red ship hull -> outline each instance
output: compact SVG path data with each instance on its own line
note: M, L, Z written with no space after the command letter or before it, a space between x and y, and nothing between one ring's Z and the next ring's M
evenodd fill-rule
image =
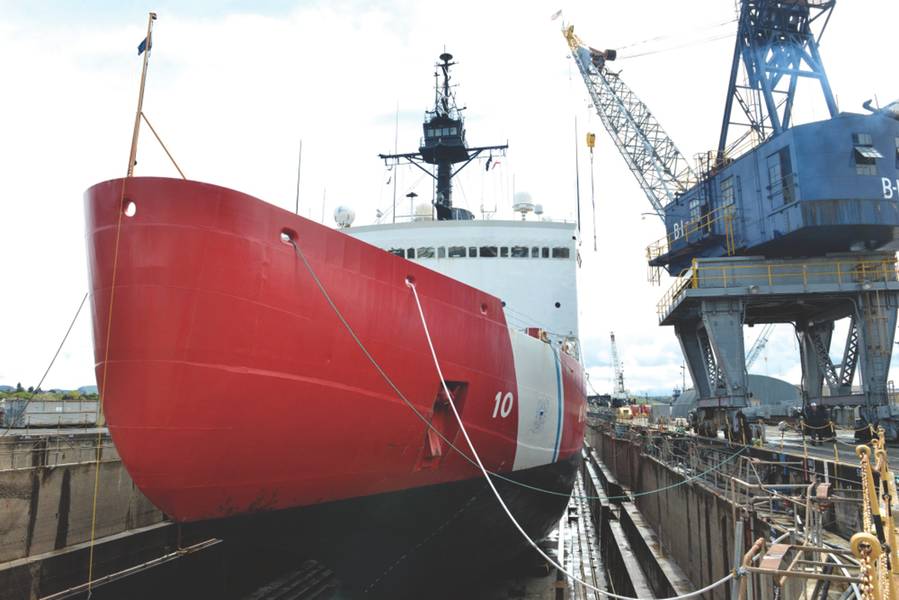
M445 378L465 385L457 401L465 426L488 470L512 474L520 442L518 400L505 418L497 415L498 393L518 391L513 347L499 299L345 235L241 193L206 184L162 178L130 178L99 183L85 193L96 369L106 420L122 460L141 491L171 518L185 522L320 505L481 478L473 463L434 436L367 359L313 279L313 272L374 360L418 411L460 449L468 450L451 415L440 409L441 386L407 278L414 279ZM567 465L577 458L583 439L585 397L581 365L571 357L558 351L559 416L551 464ZM281 234L289 236L309 262L308 267Z

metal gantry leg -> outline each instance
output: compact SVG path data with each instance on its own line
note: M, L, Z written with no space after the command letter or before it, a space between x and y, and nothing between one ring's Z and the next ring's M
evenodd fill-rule
M874 252L806 259L800 262L752 257L732 257L695 260L691 271L677 283L659 306L660 324L674 326L697 392L697 408L704 412L704 420L720 427L731 420L739 409L748 405L749 394L743 335L743 324L793 323L799 340L804 401L848 409L858 408L866 423L883 425L889 439L899 439L899 410L890 403L888 375L899 306L899 283L895 254ZM851 319L840 364L834 364L829 355L835 320ZM862 391L853 393L852 385L856 375Z

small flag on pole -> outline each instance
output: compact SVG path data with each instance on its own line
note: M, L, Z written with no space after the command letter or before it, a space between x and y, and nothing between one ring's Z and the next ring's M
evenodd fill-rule
M148 38L144 38L138 46L137 48L139 56L152 47L152 43L148 43Z

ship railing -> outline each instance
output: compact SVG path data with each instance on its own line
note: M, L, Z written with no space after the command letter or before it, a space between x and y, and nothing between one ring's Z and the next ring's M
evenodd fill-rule
M660 321L664 320L675 306L689 290L703 288L719 288L730 289L743 288L759 290L761 286L769 287L790 285L806 287L817 284L860 286L866 290L876 283L896 282L899 278L895 256L889 255L878 259L822 258L805 261L768 261L764 263L753 262L728 264L714 263L706 265L695 260L690 268L683 271L657 304L657 313Z
M535 320L527 317L523 314L506 307L506 315L507 325L509 329L527 335L531 335L535 330L539 330L546 335L546 341L555 347L576 359L580 361L580 342L577 336L563 333L550 331L534 327Z

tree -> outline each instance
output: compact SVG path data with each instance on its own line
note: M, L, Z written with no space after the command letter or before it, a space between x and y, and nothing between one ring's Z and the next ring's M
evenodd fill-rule
M23 392L24 390L24 389L19 381L16 386L16 392Z
M28 393L34 393L34 388L33 386L29 386L28 390Z

